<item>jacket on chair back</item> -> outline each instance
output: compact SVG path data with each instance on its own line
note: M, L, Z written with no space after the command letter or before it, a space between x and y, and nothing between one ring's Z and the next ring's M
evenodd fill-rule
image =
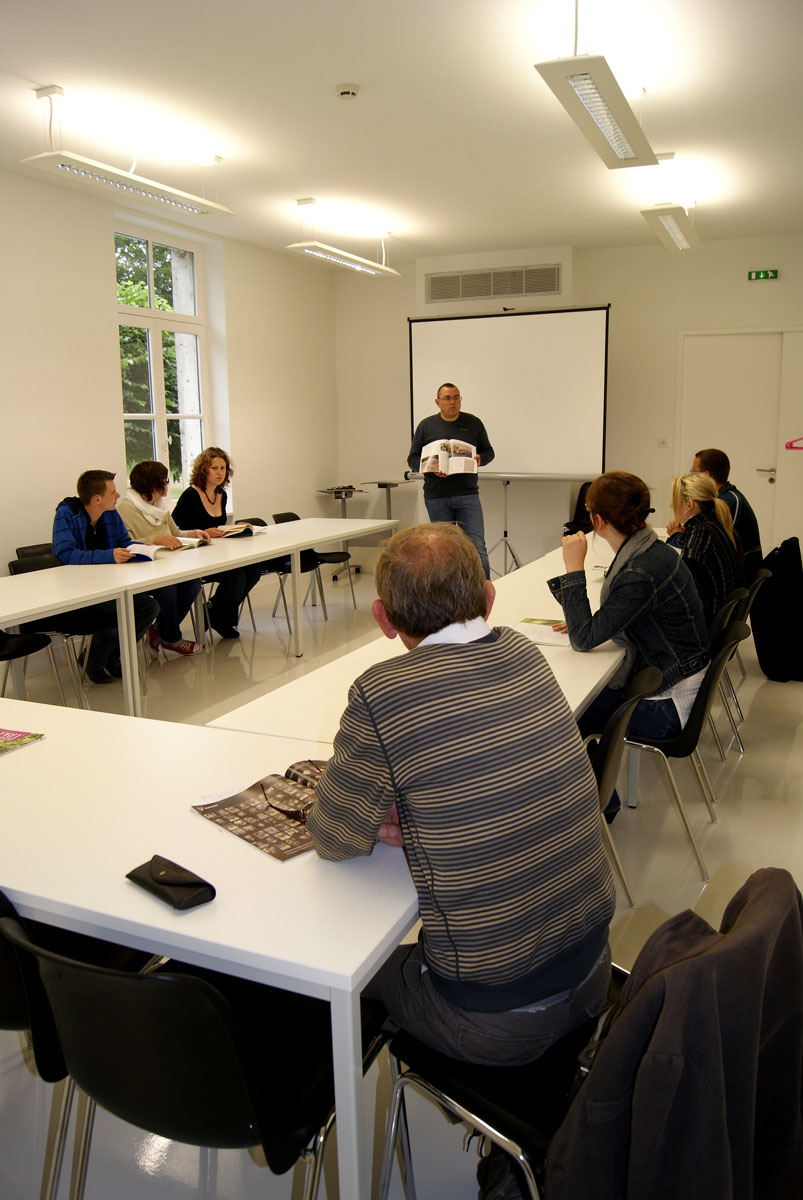
M638 957L622 995L622 1007L548 1152L547 1193L549 1200L672 1200L683 1197L717 1200L799 1200L803 1193L803 1125L801 1121L801 1078L803 1058L803 912L800 894L787 871L771 868L754 873L727 906L719 933L689 909L666 922L651 936Z

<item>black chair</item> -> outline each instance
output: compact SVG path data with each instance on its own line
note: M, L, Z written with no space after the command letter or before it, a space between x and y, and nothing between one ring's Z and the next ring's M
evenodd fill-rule
M704 881L710 878L692 830L668 758L689 758L707 806L711 821L717 820L713 805L716 799L709 776L698 750L698 743L702 729L708 717L723 672L736 646L750 635L749 627L742 621L732 621L718 636L712 645L710 662L684 728L677 735L661 739L626 737L627 746L654 754L665 767L667 784L688 842L696 859Z
M748 587L748 596L746 600L734 614L737 619L746 622L758 592L766 581L772 578L772 571L765 567L761 567L755 573ZM746 678L746 671L738 647L735 655L741 672L742 678Z
M714 617L709 633L712 643L733 619L744 619L738 615L737 611L749 597L748 588L740 587L732 591ZM725 689L725 684L727 684L740 721L744 720L735 690L726 667L719 685L719 692L740 753L744 753L744 747L732 714ZM722 761L726 761L726 754L713 718L713 713L709 713L708 721Z
M572 534L578 532L590 533L592 529L591 519L585 504L587 493L591 485L591 481L586 481L581 484L571 519L564 524L564 534Z
M326 616L325 602L319 567L323 565L346 567L354 608L357 608L350 563L351 556L348 551L339 551L323 552L314 550L302 551L302 573L305 569L303 565L305 555L312 555L317 562L315 570L321 597L322 606ZM273 520L277 524L301 519L297 513L291 512L273 513ZM307 566L307 570L314 569Z
M281 556L276 558L270 559L261 564L263 577L272 574L276 574L280 592L277 603L280 598L283 605L288 630L292 630L284 585L286 576L290 573L291 567L290 556ZM267 527L267 522L259 517L245 518L245 523L256 526ZM251 605L250 594L246 598L248 603L252 622L255 628L253 609ZM275 604L273 612L274 618L277 610Z
M601 824L607 851L625 894L629 907L635 908L634 898L603 814L614 792L624 751L627 730L636 707L643 698L657 692L661 683L663 673L656 667L647 667L636 674L627 685L620 704L609 717L602 733L587 736L584 743L597 742L596 748L591 756L591 764L597 780L600 800Z
M18 956L10 941L0 933L0 1029L18 1031L24 1035L26 1063L32 1059L37 1073L43 1081L54 1085L51 1103L50 1125L42 1177L40 1200L53 1200L57 1192L74 1093L74 1081L68 1075L51 1010L38 973L28 958ZM48 947L77 949L93 961L107 963L133 970L141 970L150 959L147 955L92 938L27 921L24 926ZM6 895L0 890L0 918L9 919L20 929L18 914Z
M37 557L44 555L48 555L53 553L52 542L33 544L16 548L15 552L18 558Z
M405 1032L396 1033L390 1042L391 1069L394 1080L386 1126L386 1134L378 1190L378 1200L387 1200L396 1145L401 1133L402 1161L406 1183L412 1176L403 1092L410 1085L461 1121L465 1121L516 1160L532 1200L541 1200L540 1182L549 1141L565 1119L581 1069L577 1058L606 1027L610 1008L600 1017L591 1019L555 1043L535 1063L514 1067L491 1067L462 1062L435 1051ZM628 975L614 966L610 997L614 1005Z
M24 955L34 957L51 1008L66 1066L76 1083L90 1099L118 1117L159 1136L195 1145L235 1148L262 1146L268 1166L276 1175L286 1172L303 1156L308 1164L305 1199L312 1200L317 1193L325 1141L334 1123L334 1084L329 1003L179 964L136 975L69 958L38 943L14 920L2 919L0 931ZM369 1067L387 1039L381 1030L385 1014L381 1006L366 1004L363 1009L364 1069ZM91 1114L77 1143L73 1172L80 1200L87 1171Z
M28 656L51 646L51 640L48 635L41 633L14 635L0 630L0 661L5 663L2 686L0 690L0 697L5 696L10 663L21 658L27 660ZM55 672L55 664L53 660L51 651L51 662Z
M51 626L50 621L59 618L43 618L21 625L21 632L30 633L43 633L50 639L56 638L62 643L79 706L85 708L89 707L82 684L82 675L78 660L76 641L82 642L84 650L87 654L92 635L88 630L84 632L65 633L61 629ZM63 566L60 560L50 552L49 546L48 551L40 554L26 553L8 563L9 575L18 575ZM66 702L51 646L50 657L62 705ZM35 549L37 547L22 547L23 552ZM80 618L77 611L75 615L80 630ZM109 626L116 628L116 622Z

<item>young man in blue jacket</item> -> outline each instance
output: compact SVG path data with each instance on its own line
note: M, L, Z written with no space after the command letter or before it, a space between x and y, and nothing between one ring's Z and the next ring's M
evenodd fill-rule
M53 551L63 564L78 565L125 563L132 557L129 547L132 540L115 508L119 495L115 486L113 473L101 469L82 472L76 484L77 496L65 498L56 509L53 531ZM115 601L108 601L62 617L58 626L64 632L92 632L92 639L86 664L86 674L92 683L104 684L122 676ZM134 596L134 614L136 638L141 638L153 622L159 610L158 602L145 593Z

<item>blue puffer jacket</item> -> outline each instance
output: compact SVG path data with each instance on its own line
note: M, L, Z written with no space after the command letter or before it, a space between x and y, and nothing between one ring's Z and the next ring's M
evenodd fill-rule
M573 648L580 651L588 651L609 639L625 647L628 676L647 666L657 666L662 672L661 691L704 668L709 660L709 641L701 602L689 570L676 551L657 540L641 553L630 559L610 581L610 593L598 611L592 615L586 592L585 571L571 572L549 580L549 588L563 607ZM622 682L617 674L616 685Z
M132 540L116 510L104 512L98 520L106 535L106 550L86 550L86 533L88 519L85 508L77 497L67 497L56 508L53 530L53 553L65 564L76 565L114 563L114 548L130 546Z

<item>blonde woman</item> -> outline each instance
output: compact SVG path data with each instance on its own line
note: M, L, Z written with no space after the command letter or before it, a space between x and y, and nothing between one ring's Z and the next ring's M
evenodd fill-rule
M680 549L682 558L690 570L702 602L708 628L730 593L744 583L741 549L738 545L728 505L718 497L717 483L709 476L699 472L676 477L672 485L671 504L675 518L667 526L671 543Z

